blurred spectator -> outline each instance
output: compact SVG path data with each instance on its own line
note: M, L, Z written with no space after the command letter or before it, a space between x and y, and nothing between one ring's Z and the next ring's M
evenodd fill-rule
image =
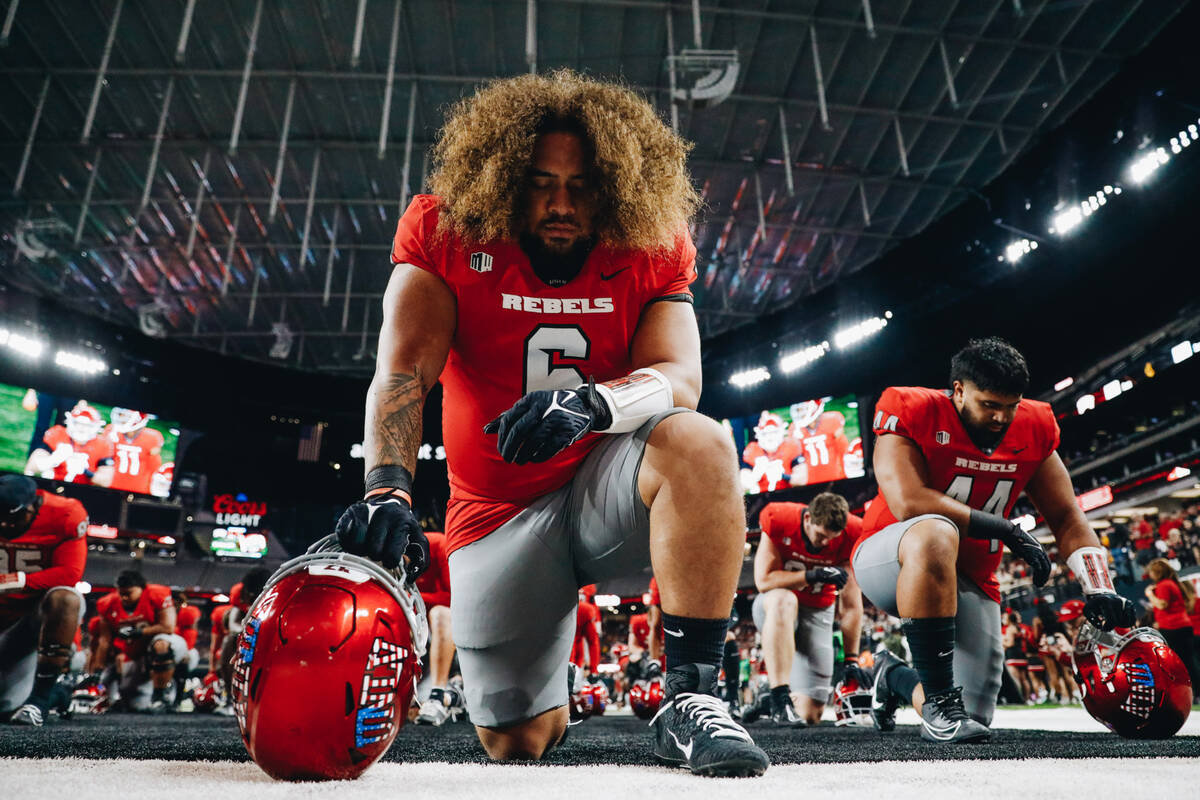
M1190 583L1181 580L1166 559L1155 559L1148 565L1147 574L1153 585L1146 587L1145 593L1153 610L1155 626L1184 663L1191 678L1192 686L1200 686L1200 675L1195 662L1192 621L1189 616L1195 605L1195 592Z

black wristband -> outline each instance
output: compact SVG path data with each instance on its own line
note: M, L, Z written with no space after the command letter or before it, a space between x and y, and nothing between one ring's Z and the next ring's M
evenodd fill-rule
M844 654L843 659L844 663L858 663L858 654Z
M970 538L979 539L998 539L1006 542L1012 531L1012 523L1000 516L972 509L970 513L970 521L966 533Z
M412 475L405 467L398 465L380 465L370 470L367 474L365 480L365 491L369 492L382 488L392 488L401 490L411 496L412 492Z

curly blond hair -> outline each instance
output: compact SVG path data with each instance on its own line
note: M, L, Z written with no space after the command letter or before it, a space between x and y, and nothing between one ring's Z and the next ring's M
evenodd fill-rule
M691 220L700 202L685 165L690 146L663 123L650 104L626 87L589 79L565 69L546 75L527 75L494 81L452 106L434 149L434 169L430 178L431 191L442 199L439 232L451 231L473 241L490 241L516 237L523 223L522 199L537 137L547 125L580 130L586 137L592 157L594 215L593 228L598 240L610 245L642 249L670 248Z

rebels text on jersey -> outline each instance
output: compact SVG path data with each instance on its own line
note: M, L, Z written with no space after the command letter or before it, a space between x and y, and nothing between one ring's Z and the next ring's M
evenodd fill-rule
M59 586L74 586L83 576L87 554L86 535L88 523L87 512L78 500L37 490L41 505L29 529L13 539L0 539L0 574L26 572L24 590L0 593L0 629L14 616L22 616L32 609L45 590Z
M899 435L908 438L921 450L927 466L929 486L977 510L1007 517L1024 487L1044 461L1057 449L1060 430L1050 405L1030 399L1021 400L1013 420L998 446L989 455L978 448L968 434L947 391L915 387L893 387L886 389L876 405L873 428L876 435ZM994 572L1002 557L1000 541L965 538L960 539L957 572L971 579L988 596L999 603L1000 595ZM897 521L881 492L871 503L865 515L862 540Z
M151 477L161 465L161 452L164 442L164 438L161 432L150 428L144 428L136 432L132 438L117 432L109 426L102 435L113 443L113 453L114 473L111 488L122 491L149 494Z
M118 592L114 590L100 599L97 604L97 613L105 619L113 634L115 647L131 657L143 654L147 643L143 641L127 642L117 636L122 629L132 626L156 624L158 612L163 609L173 608L174 604L170 589L165 585L149 584L144 587L135 609L131 612L125 610Z
M113 446L111 441L103 436L99 436L81 445L72 440L63 425L55 425L48 429L42 439L52 454L56 454L61 447L70 447L74 451L53 469L52 479L59 481L89 484L93 481L87 473L94 473L99 466L109 463L113 457Z
M819 549L814 549L803 532L803 520L807 512L806 503L774 502L766 505L760 513L759 524L763 535L769 538L779 554L785 571L800 571L812 566L824 566L843 567L849 562L853 548L863 528L863 520L854 514L848 516L846 529ZM816 608L829 607L836 602L838 591L833 584L817 584L793 591L800 605Z
M393 264L408 263L441 278L457 300L457 318L452 345L440 379L443 386L443 427L451 492L446 521L449 552L479 539L520 512L529 502L568 483L583 459L599 441L600 434L589 435L545 463L507 465L498 454L495 437L482 434L483 426L533 390L574 388L592 377L599 383L631 373L630 345L645 306L660 299L691 299L689 284L695 279L695 249L685 231L672 251L646 252L596 245L577 277L560 287L549 287L536 276L524 252L514 240L472 244L452 233L437 233L440 198L418 194L400 220L392 249Z

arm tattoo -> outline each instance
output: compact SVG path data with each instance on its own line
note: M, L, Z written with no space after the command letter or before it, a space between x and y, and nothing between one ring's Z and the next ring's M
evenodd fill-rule
M379 376L372 384L368 397L366 441L366 471L380 465L395 464L414 472L422 435L423 404L427 392L419 366L413 366L413 374L393 373L385 377Z

